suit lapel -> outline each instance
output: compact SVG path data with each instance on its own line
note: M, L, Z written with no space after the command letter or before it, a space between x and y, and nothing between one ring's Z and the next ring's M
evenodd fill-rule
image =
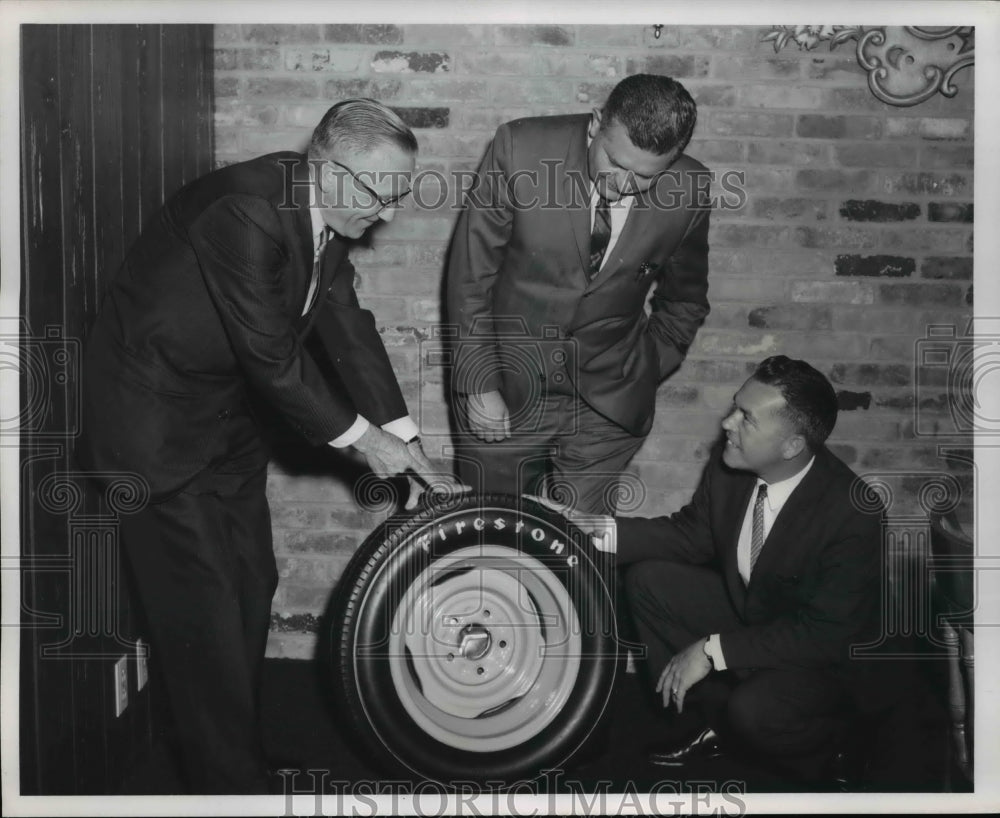
M309 185L297 184L292 189L294 234L293 245L299 256L293 260L291 267L292 294L291 303L299 305L299 310L304 305L304 301L312 276L314 252L312 226L309 203ZM296 178L301 179L300 172L307 166L303 160L296 168Z
M319 281L315 299L308 313L304 316L301 334L305 335L309 332L319 312L327 291L332 283L335 274L348 250L347 244L337 236L331 233L322 256Z
M789 548L793 548L801 539L801 533L810 520L811 510L822 498L828 482L828 467L827 456L823 451L816 455L816 460L809 472L788 498L778 515L764 543L751 576L751 587L757 577L767 574L780 561L781 557Z
M681 183L681 175L668 171L657 180L655 191L638 194L628 213L625 224L602 269L590 284L588 289L593 289L624 268L632 268L628 274L635 274L643 258L635 252L635 248L640 247L642 236L662 234L667 230L667 219L669 215L669 202L685 202L685 188Z
M562 201L567 202L566 212L579 254L585 281L590 262L590 184L587 159L587 127L588 117L581 117L581 126L575 130L566 154L562 174Z
M727 544L723 554L723 572L737 610L742 612L747 590L738 569L738 543L746 512L753 495L756 480L748 474L745 479L741 479L739 489L730 493L728 500L729 504L723 517L727 528L723 541Z
M589 288L596 287L620 270L626 263L629 248L635 246L635 239L647 229L650 209L644 196L637 196L635 201L630 208L621 232L598 275L590 283Z

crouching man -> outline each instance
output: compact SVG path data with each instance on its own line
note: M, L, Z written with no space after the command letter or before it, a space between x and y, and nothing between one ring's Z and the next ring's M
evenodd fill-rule
M650 749L651 763L675 767L732 750L748 752L757 760L770 760L805 782L825 779L852 703L864 696L871 663L851 659L851 647L873 639L880 596L880 516L854 472L824 446L837 418L837 397L828 380L808 363L777 356L765 359L734 396L732 408L721 424L726 437L714 451L691 502L675 514L657 518L615 518L615 540L607 539L625 573L626 592L640 640L647 648L648 670L665 707L677 708L668 733L673 739Z

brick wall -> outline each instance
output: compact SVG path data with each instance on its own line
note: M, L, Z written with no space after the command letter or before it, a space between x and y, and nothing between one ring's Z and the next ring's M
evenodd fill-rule
M917 496L933 489L934 474L954 475L971 497L969 468L937 449L944 442L969 455L968 438L933 435L948 430L946 367L914 368L919 343L931 325L953 325L961 336L972 311L973 71L959 74L960 94L904 109L882 104L871 95L851 49L775 52L761 40L765 27L667 27L654 39L652 26L455 25L245 25L216 26L217 160L221 165L275 149L300 149L327 106L347 96L371 95L395 107L415 129L421 146L417 171L436 171L444 177L474 168L498 123L521 116L590 111L623 76L638 72L666 73L683 81L699 104L699 122L688 152L714 169L745 171L746 204L740 210L715 213L711 231L710 316L681 370L660 389L655 427L631 467L646 489L639 513L672 511L688 498L731 396L757 360L777 352L808 359L830 376L840 395L842 414L830 444L855 469L892 488L896 519L922 514ZM326 468L272 467L269 484L281 578L270 650L271 655L310 656L314 623L351 552L387 512L377 496L356 501L350 480L329 473ZM456 212L411 204L355 258L360 299L374 312L424 435L448 433L440 378L430 371L421 379L419 347L440 317L442 261ZM424 204L438 198L422 186Z

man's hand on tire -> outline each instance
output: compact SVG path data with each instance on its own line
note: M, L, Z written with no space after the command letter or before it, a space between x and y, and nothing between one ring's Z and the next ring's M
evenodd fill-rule
M433 465L426 455L418 438L408 443L372 424L352 446L365 456L369 466L378 477L385 478L398 474L406 473L409 480L410 490L406 506L407 510L415 508L425 487L435 494L453 495L470 491L469 487L458 482L452 474Z
M532 500L559 514L591 537L591 543L597 550L610 553L616 553L617 548L616 533L616 526L614 516L584 513L567 504L557 502L549 498L532 495L523 495L528 499Z

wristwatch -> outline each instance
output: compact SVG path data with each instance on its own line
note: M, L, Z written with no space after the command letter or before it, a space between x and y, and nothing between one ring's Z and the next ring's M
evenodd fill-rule
M405 442L407 446L414 443L421 444L421 439L419 435L416 435Z
M707 636L703 644L703 651L713 669L715 668L714 659L709 649L709 639Z

